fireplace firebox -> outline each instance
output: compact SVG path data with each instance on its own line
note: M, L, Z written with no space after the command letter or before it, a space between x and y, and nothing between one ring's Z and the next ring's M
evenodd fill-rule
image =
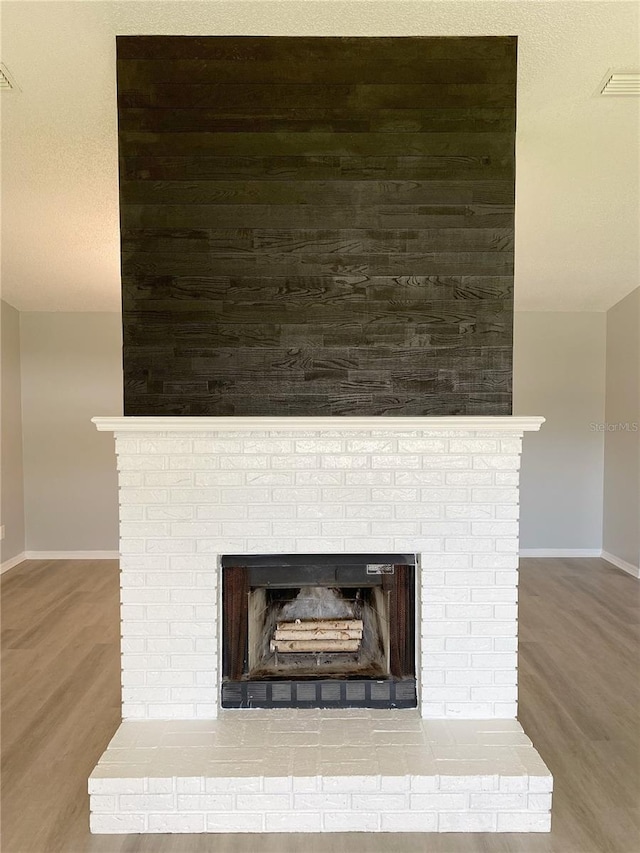
M415 667L415 554L365 554L230 555L222 557L223 663L221 705L227 708L324 708L349 707L404 708L417 706Z

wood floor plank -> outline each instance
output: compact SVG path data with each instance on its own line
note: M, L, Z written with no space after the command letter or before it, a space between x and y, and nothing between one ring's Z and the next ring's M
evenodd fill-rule
M118 570L116 561L27 561L2 577L2 853L254 853L299 853L303 846L308 853L502 853L637 853L640 849L640 688L640 583L598 559L526 559L522 561L520 607L520 720L555 776L553 827L551 834L341 835L202 835L90 836L88 829L87 778L117 726L120 718L118 597Z

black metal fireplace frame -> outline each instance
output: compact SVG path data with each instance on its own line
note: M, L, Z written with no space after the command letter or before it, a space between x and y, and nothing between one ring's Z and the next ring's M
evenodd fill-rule
M408 708L417 706L415 667L415 580L416 558L414 554L372 554L355 554L225 555L222 559L222 672L221 703L223 708L342 708L347 707ZM279 589L310 585L346 588L379 586L388 593L390 633L390 675L386 678L331 678L269 679L251 680L247 674L248 595L251 588L260 587Z

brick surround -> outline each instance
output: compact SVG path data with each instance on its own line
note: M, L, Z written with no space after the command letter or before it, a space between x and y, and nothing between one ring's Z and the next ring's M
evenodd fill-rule
M426 720L514 720L517 712L517 643L518 475L523 431L539 429L542 418L450 418L95 418L98 429L115 431L120 486L123 716L125 721L212 721L219 715L219 559L222 554L414 552L418 558L417 669L420 716ZM308 830L327 828L313 819ZM143 829L121 831L155 831L145 819Z

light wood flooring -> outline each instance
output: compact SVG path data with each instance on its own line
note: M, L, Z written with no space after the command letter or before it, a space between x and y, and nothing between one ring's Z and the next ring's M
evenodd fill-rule
M598 559L526 559L522 561L520 620L520 721L555 776L553 831L548 835L403 835L203 835L91 836L88 831L87 778L119 723L118 572L115 561L29 561L2 577L2 853L299 853L578 853L640 853L640 582Z

